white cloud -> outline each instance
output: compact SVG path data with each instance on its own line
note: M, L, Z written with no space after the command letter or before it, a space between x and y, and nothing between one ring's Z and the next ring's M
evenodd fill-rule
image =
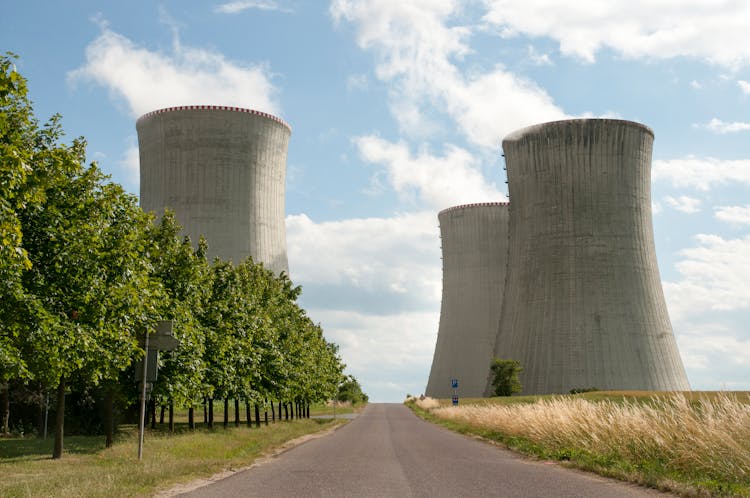
M722 221L738 225L750 225L750 205L744 206L722 206L715 208L715 217Z
M324 323L325 336L340 346L340 353L347 363L347 370L357 377L372 401L401 401L407 393L418 394L423 392L426 385L436 340L439 313L423 312L412 312L374 316L369 314L340 310L309 309L311 319Z
M750 251L750 236L734 239L729 239L714 235L697 235L695 246L679 251L680 260L676 266L680 276L677 280L663 284L666 299L679 348L693 388L698 389L748 389L750 376L750 334L746 326L750 317L750 261L746 256Z
M696 80L692 80L690 83L691 88L698 90L702 89L703 87L703 85L699 82Z
M440 157L432 155L427 151L421 151L416 156L412 155L408 145L402 142L392 143L375 136L364 136L354 140L364 161L383 165L386 169L389 182L398 193L414 201L418 199L439 210L458 204L491 201L502 201L506 199L497 189L494 183L488 184L479 170L476 159L466 150L450 145L445 146L444 156Z
M535 49L533 45L529 45L527 50L529 59L534 65L543 66L547 66L554 65L548 53L540 53Z
M229 2L216 6L214 10L219 13L234 14L250 9L274 11L279 11L291 14L292 10L279 5L277 2L269 0L239 0L237 1Z
M114 96L124 98L133 117L160 108L183 105L207 104L245 107L276 114L280 111L274 99L276 91L269 78L267 69L261 65L243 65L227 60L221 53L181 46L176 40L170 53L155 52L138 46L127 38L103 27L102 34L86 47L86 64L68 74L70 81L89 80L108 88Z
M346 84L347 89L351 91L354 90L363 90L367 89L368 85L368 78L366 74L356 74L348 76Z
M736 160L723 160L709 157L705 158L699 158L690 156L680 159L654 161L652 169L652 181L657 182L666 181L679 188L690 187L702 191L707 191L716 186L731 184L739 184L750 185L750 159Z
M408 295L421 302L439 302L441 283L439 232L437 228L437 213L430 211L399 215L389 218L351 219L316 223L304 214L288 216L286 220L287 230L287 248L290 264L290 272L296 282L355 288L367 293Z
M750 252L750 235L737 239L725 239L717 235L702 235L695 236L699 246L680 250L681 261L675 264L681 279L676 282L665 282L664 287L672 317L679 321L685 321L690 317L699 317L709 311L750 309L750 260L747 256Z
M738 85L743 93L743 94L748 95L750 95L750 82L742 80L738 80Z
M720 357L724 361L736 366L750 366L750 340L733 335L731 328L721 324L712 323L700 324L693 323L684 325L684 330L681 334L680 345L680 351L686 366L693 369L702 370L709 370L715 367L715 357Z
M436 128L426 117L425 109L446 113L456 122L460 131L474 144L494 149L499 148L502 137L515 129L538 122L560 119L566 116L544 90L531 81L512 74L499 65L485 72L480 71L467 75L461 73L455 63L472 51L465 41L472 31L465 26L448 26L459 10L458 3L449 0L429 1L423 0L378 2L371 0L333 0L330 11L336 21L346 20L356 25L360 48L373 50L377 56L376 74L379 79L392 84L392 111L405 133L421 126Z
M676 197L667 196L664 201L671 207L677 210L685 213L692 214L700 212L700 208L701 200L687 196L682 196L675 198Z
M121 169L124 173L124 180L125 186L137 192L139 188L140 167L139 156L139 146L131 141L123 156L118 162Z
M684 56L698 58L733 69L750 64L750 7L750 3L731 0L719 0L712 2L701 0L664 1L628 0L560 2L556 0L484 0L488 11L484 18L488 24L497 28L502 36L509 37L521 34L534 37L548 37L557 41L562 54L575 56L592 63L598 51L608 47L629 58L649 57L659 59Z
M440 245L437 215L433 210L384 218L353 219L316 223L304 214L287 216L287 242L291 273L295 283L303 285L302 303L313 320L322 324L327 338L337 343L350 371L360 380L366 392L376 401L399 401L408 392L423 392L435 344L439 315L441 288Z
M716 118L712 118L708 123L700 125L693 125L700 128L704 128L715 133L722 134L733 133L750 130L750 123L746 122L725 122Z

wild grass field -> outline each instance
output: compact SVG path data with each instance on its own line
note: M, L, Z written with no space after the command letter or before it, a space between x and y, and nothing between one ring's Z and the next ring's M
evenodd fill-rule
M680 393L624 392L595 392L575 395L555 396L533 396L462 400L458 407L450 406L450 400L414 400L410 403L425 417L462 432L475 434L503 443L512 448L540 458L562 461L569 465L688 496L750 496L750 393L696 392Z
M175 416L177 424L175 433L167 432L165 424L146 432L142 461L137 460L138 432L134 425L121 425L114 446L104 449L104 436L65 436L65 454L61 460L51 460L53 438L0 438L0 497L108 497L152 496L155 492L198 478L208 477L219 472L248 466L257 458L293 439L333 427L345 421L326 419L297 419L249 428L243 423L238 427L234 426L232 412L228 428L222 428L222 413L220 409L216 414L215 429L209 430L199 423L193 432L187 428L187 414L180 412ZM332 414L332 407L321 405L312 407L311 414L325 415ZM336 413L353 409L339 406Z

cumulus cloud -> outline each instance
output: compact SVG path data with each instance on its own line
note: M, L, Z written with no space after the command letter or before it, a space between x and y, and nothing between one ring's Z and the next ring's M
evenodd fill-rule
M664 201L671 207L679 211L690 214L696 213L700 211L701 200L687 196L680 196L676 198L675 197L667 196Z
M722 134L733 133L750 130L750 123L746 122L725 122L716 118L712 118L708 123L700 125L695 125L695 126L706 129L717 134Z
M139 187L140 168L139 157L139 150L138 146L135 142L135 140L132 140L122 157L118 162L120 169L123 171L125 180L125 186L128 187L133 191L138 191Z
M707 191L714 187L729 184L739 184L750 185L750 159L732 160L723 160L709 157L705 158L699 158L691 156L680 159L654 161L652 169L652 181L657 182L669 182L672 186L680 188L689 187L702 191Z
M364 161L383 165L387 172L388 179L395 191L413 201L420 200L438 210L464 203L506 200L505 196L498 191L494 183L487 183L479 169L476 159L467 151L452 145L446 145L443 156L432 155L427 151L422 151L413 156L408 145L402 142L394 143L382 139L376 136L363 136L354 140Z
M287 248L290 264L290 272L296 281L314 283L318 285L343 286L381 295L416 296L421 303L439 301L441 285L439 242L436 212L426 211L399 215L389 218L350 219L317 223L304 214L288 216L286 221L287 229ZM333 308L337 303L330 303Z
M241 0L237 1L229 2L214 7L216 12L228 14L234 14L251 9L273 11L279 11L287 13L292 13L291 9L286 8L271 0Z
M734 69L750 64L750 32L746 29L750 22L750 4L731 0L719 0L709 3L699 0L653 2L646 0L615 0L604 2L589 0L562 3L556 0L527 0L523 2L512 0L483 0L487 10L484 20L504 37L523 35L534 37L546 37L556 40L563 54L578 57L588 62L594 62L597 51L608 48L630 58L648 57L658 59L684 56L698 58L715 64Z
M738 80L738 85L743 93L743 94L748 95L750 95L750 82L749 82L742 80Z
M502 137L515 129L538 122L560 119L566 116L546 92L532 81L513 74L500 65L470 74L463 74L455 64L472 51L466 41L472 30L468 27L449 25L460 11L456 2L448 0L431 1L417 0L409 2L377 2L370 0L333 0L330 13L337 22L344 20L353 23L357 28L358 43L361 48L373 50L377 57L376 75L381 80L393 84L391 99L398 104L390 107L406 134L416 127L436 128L426 117L425 109L446 113L454 120L460 130L473 144L498 150Z
M746 258L750 251L750 235L737 239L726 239L716 235L696 235L697 246L680 251L681 260L675 265L681 277L677 282L665 282L664 287L668 299L670 312L678 321L693 316L700 316L709 311L750 309L750 258Z
M357 377L374 401L401 401L407 393L418 394L424 391L429 373L438 327L438 314L427 312L410 312L395 314L378 315L342 310L309 309L311 319L325 323L326 336L340 346L340 352L348 365L347 370Z
M715 217L719 220L733 224L740 225L750 225L750 205L744 206L720 206L715 209Z
M750 383L737 380L750 378L750 333L745 325L750 317L750 262L746 256L750 251L750 236L734 239L711 235L697 235L694 246L680 251L676 267L680 275L677 279L663 284L666 299L679 347L694 389L750 389Z
M176 41L169 53L147 50L127 38L104 27L101 34L86 47L86 62L68 75L70 81L91 81L108 88L113 96L124 99L132 116L138 116L158 108L184 105L207 104L246 107L278 115L279 107L275 100L276 91L270 80L268 69L262 65L246 65L230 61L221 54L207 50L182 46Z

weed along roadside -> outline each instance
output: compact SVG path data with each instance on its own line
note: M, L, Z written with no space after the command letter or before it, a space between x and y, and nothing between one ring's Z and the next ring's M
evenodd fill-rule
M407 399L406 404L421 418L461 433L480 437L532 457L559 462L564 465L686 496L750 496L750 392L720 393L593 392L573 395L527 396L463 400L461 406L450 406L450 400Z
M70 436L67 442L65 459L59 460L49 459L49 452L53 441L34 438L12 438L0 439L0 464L2 471L0 482L0 497L44 496L67 497L106 497L149 496L198 479L207 479L216 474L248 467L259 458L271 454L300 438L334 429L348 421L340 419L313 419L301 418L251 427L246 426L188 429L187 423L178 422L174 433L159 429L147 429L142 462L137 459L138 433L136 426L123 426L114 444L109 448L104 448L104 438L89 436ZM327 413L327 407L313 407L312 413Z

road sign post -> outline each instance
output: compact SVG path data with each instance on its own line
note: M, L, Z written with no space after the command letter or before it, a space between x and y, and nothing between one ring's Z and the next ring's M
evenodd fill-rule
M143 441L145 429L145 415L147 384L156 380L158 369L158 350L166 351L176 349L181 342L172 336L172 320L168 321L159 321L153 334L146 332L142 343L145 355L144 356L142 369L138 368L139 373L142 373L141 382L141 399L139 430L138 459L142 461L143 445ZM150 363L153 371L151 380L149 377L149 365Z
M457 378L452 378L451 381L451 386L454 391L452 398L452 405L457 407L459 398L458 395L458 385L459 383Z

